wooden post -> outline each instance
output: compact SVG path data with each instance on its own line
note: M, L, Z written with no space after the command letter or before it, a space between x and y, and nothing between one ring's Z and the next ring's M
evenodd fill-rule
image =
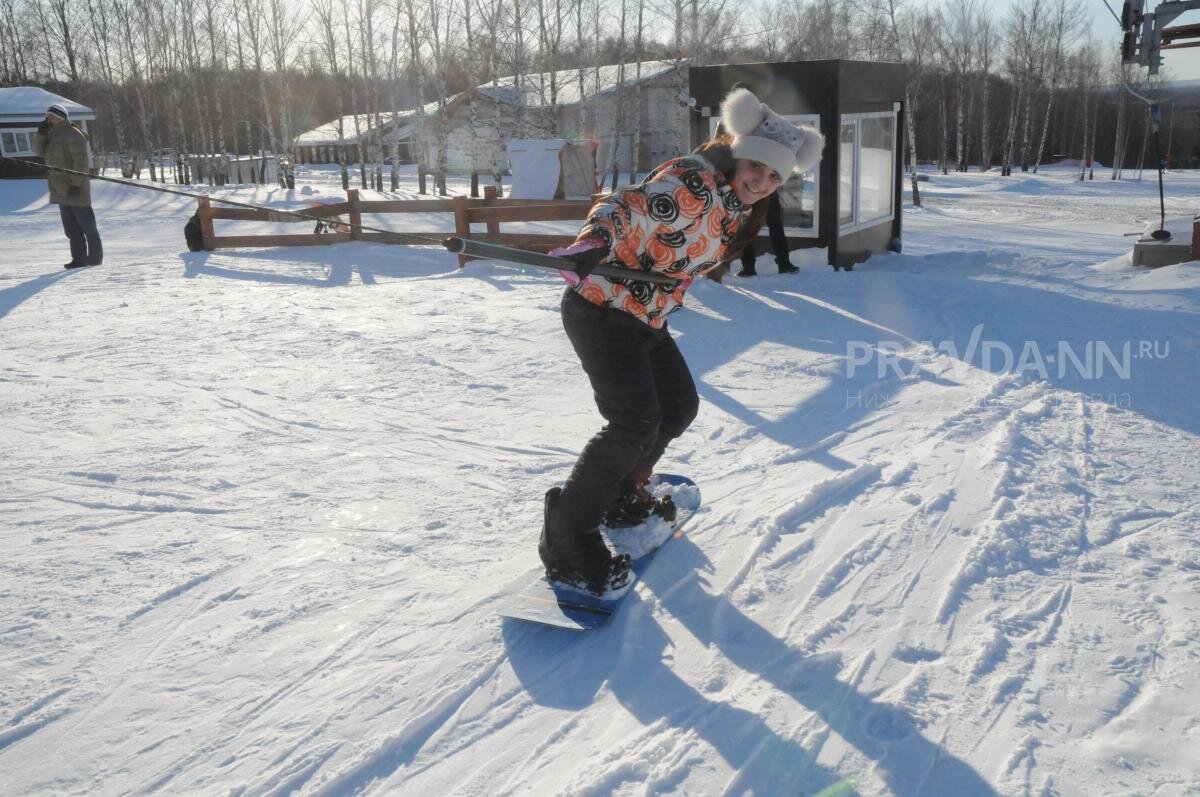
M426 172L423 163L418 163L418 176L419 194L424 195L426 194Z
M484 186L484 192L485 204L493 204L497 197L497 190L494 185ZM500 234L499 222L495 220L487 220L486 225L487 233L492 234Z
M473 171L471 175L471 198L479 198L479 181L477 172Z
M1200 260L1200 216L1194 217L1193 226L1191 248L1190 256L1192 260Z
M350 205L349 218L351 240L358 239L362 232L361 227L362 221L359 206L359 193L358 189L349 189L347 192L347 200Z
M215 237L213 221L211 214L211 205L210 200L206 197L202 197L198 199L198 212L204 243L204 251L211 251L214 249L212 242Z
M466 197L462 196L456 196L452 198L455 227L455 234L460 237L469 238L471 234L469 218L468 201ZM458 255L459 268L463 268L471 258L463 255Z

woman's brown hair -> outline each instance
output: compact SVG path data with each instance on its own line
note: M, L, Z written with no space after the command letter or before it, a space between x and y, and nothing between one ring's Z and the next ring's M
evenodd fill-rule
M742 251L747 244L752 244L765 221L769 200L769 196L751 205L751 213L735 235L728 248L726 257L722 260L720 265L727 268L729 264L740 256ZM697 147L692 153L704 157L725 179L725 183L731 183L736 171L736 162L731 149L732 137L727 134L721 134Z

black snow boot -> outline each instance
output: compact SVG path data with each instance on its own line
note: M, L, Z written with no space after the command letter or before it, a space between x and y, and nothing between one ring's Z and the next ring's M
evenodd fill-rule
M548 579L584 589L596 595L602 595L608 591L622 588L628 583L630 574L630 557L626 554L613 556L598 529L572 533L559 530L553 522L554 507L562 490L555 486L547 492L544 501L544 524L538 548Z
M603 519L604 525L610 529L626 528L640 525L652 516L656 515L671 523L676 519L676 507L671 497L667 495L661 499L655 498L644 486L638 485L627 488L607 509Z

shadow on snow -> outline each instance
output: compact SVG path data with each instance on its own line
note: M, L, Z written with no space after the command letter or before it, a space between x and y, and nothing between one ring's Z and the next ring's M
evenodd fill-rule
M660 722L705 740L735 771L736 791L763 794L815 794L827 788L840 793L854 782L857 773L839 772L817 762L812 752L783 728L773 728L765 716L704 695L676 674L669 663L672 643L644 603L634 593L607 630L584 633L545 628L511 620L503 621L502 633L515 674L536 704L579 711L593 704L603 685L646 728ZM893 794L903 797L931 794L995 795L990 785L970 766L921 734L921 724L901 708L874 700L837 677L842 664L833 654L807 654L792 647L737 609L727 597L710 593L701 574L712 567L700 549L686 536L672 543L640 581L658 596L656 606L682 624L703 645L717 651L746 674L762 680L815 715L824 728L796 728L794 735L812 740L832 731L874 763L874 768Z
M1016 372L1094 401L1100 401L1189 433L1200 434L1200 417L1189 407L1200 372L1200 346L1186 331L1197 329L1196 313L1159 307L1131 307L1114 300L1169 295L1171 291L1123 292L1114 288L1084 286L1050 275L1049 283L1075 287L1076 295L1018 282L1023 275L1003 268L1004 253L993 253L965 269L927 267L921 258L890 257L887 270L764 278L752 290L703 290L702 302L723 318L694 312L680 313L671 319L702 396L757 431L788 446L803 449L843 430L919 383L955 385L955 375L983 370L996 374ZM824 383L781 417L769 420L707 381L704 376L765 341L820 356ZM963 371L951 370L939 378L925 365L957 362L946 356L930 361L931 348L911 349L919 341L935 348L951 342L962 359L975 329L979 327L980 345ZM901 347L893 365L876 356L849 375L850 346L876 351L881 344ZM760 316L763 297L778 305L771 323L739 323L750 312ZM1150 356L1142 356L1142 341L1151 343ZM989 362L983 360L984 343L992 348ZM924 266L916 272L897 269L916 264ZM1080 363L1062 356L1068 350Z

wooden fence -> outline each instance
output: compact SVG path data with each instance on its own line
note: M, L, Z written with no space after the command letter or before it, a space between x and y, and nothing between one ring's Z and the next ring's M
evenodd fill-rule
M429 245L449 236L447 231L388 232L370 231L361 229L363 214L453 213L454 235L534 251L543 252L573 242L576 236L500 232L502 222L584 220L592 206L592 200L526 200L497 198L494 186L487 186L483 200L459 196L448 199L420 200L361 200L357 189L347 190L347 201L307 208L301 211L310 218L295 217L279 210L214 207L207 198L198 198L198 213L206 251L227 248L326 245L349 241L362 241L406 245ZM314 224L314 218L330 219L333 231L320 233L216 236L214 223L217 219L261 222ZM471 232L472 223L486 224L486 232ZM459 256L460 267L472 258Z

